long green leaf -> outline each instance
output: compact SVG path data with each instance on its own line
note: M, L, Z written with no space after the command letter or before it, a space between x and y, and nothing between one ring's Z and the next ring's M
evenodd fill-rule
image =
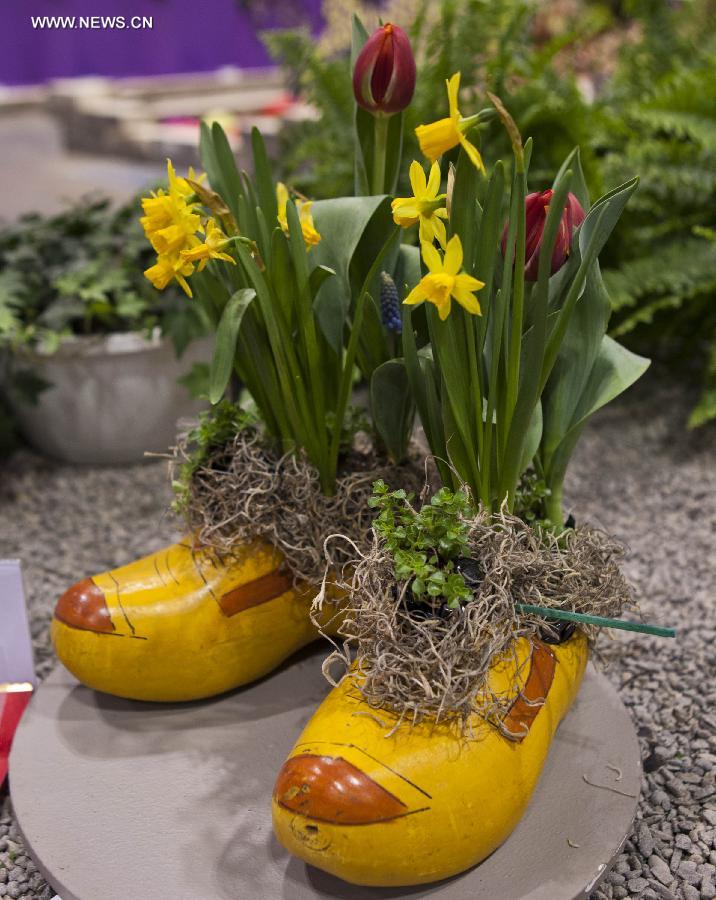
M550 334L543 361L541 376L542 386L546 383L555 361L575 306L584 288L590 268L598 256L620 217L629 198L637 187L638 179L635 178L617 188L598 200L591 209L581 227L578 235L579 249L582 259L578 270L561 309L555 326Z
M244 195L241 180L234 155L224 131L220 124L215 122L212 126L211 133L213 144L213 151L220 177L220 186L218 190L234 216L238 221L238 208L239 198Z
M373 135L373 116L354 103L354 192L357 197L370 195L370 173L372 169ZM352 19L350 68L352 72L358 56L369 36L359 16L355 12Z
M415 406L411 395L409 381L404 359L393 359L384 363L373 372L370 383L371 408L373 423L385 444L391 459L395 462L400 462L405 458L414 420Z
M212 404L219 403L229 382L234 365L237 341L243 318L250 304L256 296L254 289L242 289L233 295L227 303L218 325L216 333L216 341L210 369L210 376L209 399Z
M244 245L237 245L237 252L244 268L254 287L267 329L273 359L281 386L281 394L273 398L273 402L281 405L293 429L296 442L305 449L312 461L320 468L323 463L321 449L323 433L314 420L314 410L307 395L305 382L297 362L293 345L293 335L286 329L276 311L268 284Z
M571 192L576 196L584 210L588 212L590 208L590 198L588 189L581 162L580 148L576 147L567 157L558 171L557 178L564 172L571 170L573 174L571 182Z
M320 328L335 351L340 352L343 345L345 323L352 301L358 297L359 288L373 260L375 246L381 246L393 229L388 198L377 196L341 198L316 202L313 207L314 222L322 240L310 251L314 265L324 265L336 272L336 277L325 284L316 299L314 306ZM366 244L366 252L353 262L361 240L367 232L370 239ZM373 247L372 257L367 253Z
M475 213L478 184L480 176L476 168L462 148L458 157L453 186L449 226L451 235L456 234L460 236L464 254L463 265L466 272L472 273L474 269L474 264L477 245L477 223Z
M385 242L366 275L357 298L353 321L343 363L341 382L335 414L335 423L329 455L331 476L335 479L340 442L341 433L352 382L353 372L362 326L363 316L366 303L372 302L368 290L376 276L381 270L386 256L390 250L395 238L395 232Z
M278 212L276 192L264 141L259 129L255 127L251 131L251 136L254 164L254 176L259 204L268 223L275 224Z
M591 374L596 359L599 353L610 315L610 302L602 281L598 265L596 261L589 270L584 292L574 311L546 386L543 390L544 424L541 454L543 465L548 466L551 456L572 425L574 415Z
M537 284L532 300L536 309L529 340L526 344L517 400L510 423L505 452L504 468L500 486L500 495L507 495L512 502L525 450L525 441L541 390L540 376L542 371L546 346L549 305L549 278L554 247L571 180L571 170L565 170L554 183L553 196L548 209L540 252Z
M320 429L325 429L326 409L323 361L319 349L314 310L309 283L309 270L308 255L297 210L294 202L287 202L287 220L289 228L289 246L297 287L296 303L297 333L297 350L302 356L304 362L303 369L315 409L315 419Z
M601 346L577 405L566 427L563 424L563 437L544 461L548 467L545 473L550 489L558 491L561 487L572 452L589 417L632 385L648 368L650 361L628 350L606 335L602 339Z

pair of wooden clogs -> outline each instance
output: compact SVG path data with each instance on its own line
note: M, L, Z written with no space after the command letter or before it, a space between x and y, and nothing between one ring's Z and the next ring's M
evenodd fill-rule
M469 738L448 724L397 724L382 710L379 717L360 714L369 709L350 678L331 691L306 726L277 777L272 799L275 835L295 856L350 882L367 885L398 886L431 882L459 873L483 860L507 838L524 812L536 784L556 728L577 694L588 656L586 639L579 632L555 646L520 639L511 657L494 661L490 686L498 693L513 692L500 727L476 717ZM309 614L314 590L296 588L279 551L262 542L250 543L226 565L187 539L126 566L80 581L61 596L55 611L51 632L59 660L86 686L118 696L150 701L183 701L208 697L246 684L270 672L293 653L319 636ZM514 694L515 666L519 667L522 689Z

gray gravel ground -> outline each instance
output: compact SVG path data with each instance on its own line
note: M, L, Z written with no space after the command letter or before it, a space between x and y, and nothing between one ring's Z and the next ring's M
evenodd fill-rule
M658 375L650 374L636 389L596 417L581 443L568 483L568 501L580 518L603 525L630 545L626 568L637 587L645 619L679 627L677 641L621 634L601 644L608 672L633 716L640 736L645 771L642 796L635 828L615 866L591 900L631 897L694 900L716 898L716 685L714 660L716 589L716 433L713 429L691 436L681 428L691 397ZM45 675L54 665L47 631L52 607L57 594L80 576L117 565L158 548L174 536L173 523L163 514L169 497L162 464L99 470L60 467L26 453L17 455L0 477L0 556L20 556L24 561L39 674ZM20 900L46 900L52 895L23 851L7 798L0 809L0 896Z

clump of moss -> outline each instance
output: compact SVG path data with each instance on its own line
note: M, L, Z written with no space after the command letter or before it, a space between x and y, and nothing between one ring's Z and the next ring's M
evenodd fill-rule
M172 481L172 487L174 492L173 511L180 515L186 515L191 503L191 487L195 473L205 465L222 448L226 447L239 432L256 425L256 417L228 399L223 401L200 415L198 424L184 435L180 442L181 461L175 468L175 476Z

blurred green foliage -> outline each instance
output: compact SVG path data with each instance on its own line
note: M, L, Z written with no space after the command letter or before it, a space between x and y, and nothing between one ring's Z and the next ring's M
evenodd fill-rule
M50 350L69 334L107 334L119 332L149 330L156 326L173 339L178 353L182 352L190 340L204 328L195 308L176 288L159 293L143 276L143 270L151 265L153 253L139 225L140 208L138 199L115 210L107 199L84 199L54 216L25 215L15 224L0 231L0 347L40 343Z
M633 8L643 26L642 40L624 50L617 73L600 101L604 117L603 130L592 143L597 149L605 182L610 185L636 172L642 180L611 242L604 279L615 311L611 333L649 351L650 356L676 362L688 370L699 369L703 380L701 396L688 421L692 428L716 418L716 244L707 230L716 226L716 28L716 8L712 0L692 0L672 6L659 0L640 0Z
M458 69L462 74L461 106L471 113L486 105L486 89L502 97L525 137L534 137L535 154L531 167L531 190L547 187L568 150L578 144L592 198L638 174L642 181L604 255L604 277L613 305L612 332L639 351L704 372L703 393L689 420L692 427L716 418L716 243L697 230L716 226L716 11L714 0L615 0L609 3L581 1L578 16L566 17L560 28L544 31L539 4L522 0L417 0L413 23L398 22L408 29L419 68L414 104L407 110L403 172L419 153L412 128L446 113L445 79ZM296 30L266 35L271 53L286 66L292 83L320 112L318 121L287 124L282 134L281 157L284 179L312 197L346 196L353 192L353 101L347 52L326 59L311 36ZM495 123L482 132L482 152L487 164L510 155L503 130ZM617 58L614 42L605 44L614 60L601 57L599 38L625 39ZM591 67L579 58L594 40Z
M413 128L448 113L445 80L458 70L462 75L461 103L465 114L490 105L485 93L487 89L510 101L510 110L543 155L532 160L532 171L547 180L577 143L586 148L582 161L587 177L599 175L589 156L590 117L574 80L560 77L551 62L564 45L592 33L601 25L601 15L589 15L576 30L537 46L529 40L535 5L525 0L418 0L413 24L399 22L409 33L419 71L414 99L405 114L403 185L408 188L407 170L410 160L421 158ZM347 54L325 59L308 31L289 30L267 33L264 38L273 56L286 67L291 82L320 112L319 121L291 123L284 128L281 145L281 161L286 179L312 197L344 196L353 193L353 95ZM495 123L482 149L486 162L510 156L509 144L502 128Z
M36 402L39 393L50 385L33 371L21 348L42 345L43 351L53 352L67 335L98 335L131 331L150 331L157 326L172 341L179 356L193 338L208 331L202 312L177 289L157 292L142 274L153 261L153 253L139 225L140 207L138 198L116 209L104 198L86 198L52 216L29 214L0 231L0 458L14 448L17 436L7 395L28 403Z

